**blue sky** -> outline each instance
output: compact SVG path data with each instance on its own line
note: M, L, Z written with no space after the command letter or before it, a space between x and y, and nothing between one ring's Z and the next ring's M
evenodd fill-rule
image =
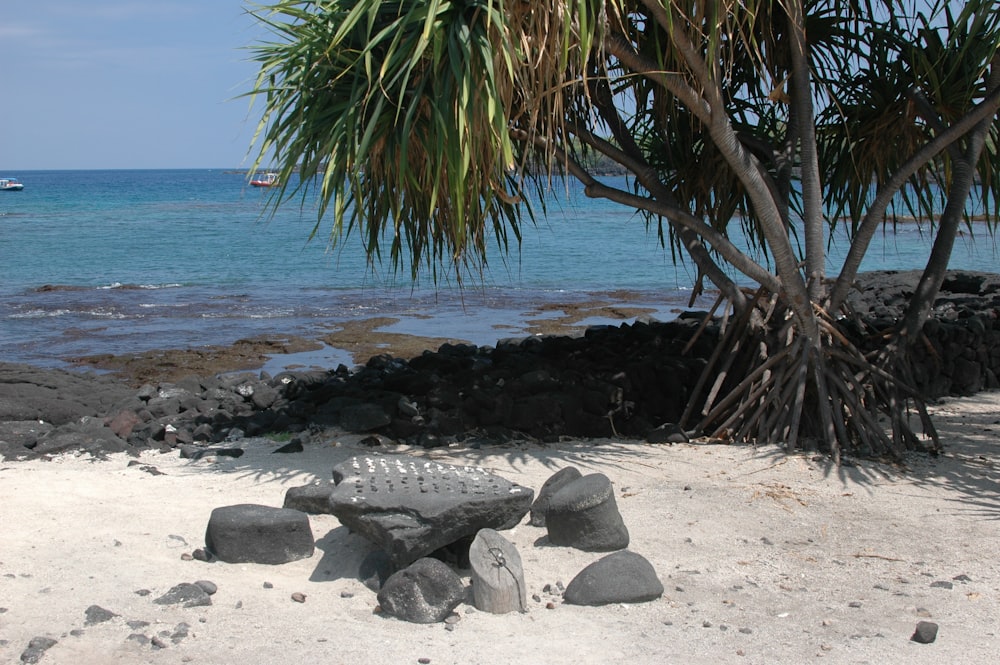
M268 35L247 13L241 0L46 0L42 2L3 2L0 24L0 173L15 175L18 170L55 169L233 167L248 166L247 152L260 113L254 114L247 98L236 98L251 87L257 68L244 48Z

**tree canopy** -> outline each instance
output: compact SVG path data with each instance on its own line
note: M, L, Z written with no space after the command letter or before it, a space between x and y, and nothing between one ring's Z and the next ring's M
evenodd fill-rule
M902 410L911 400L926 415L906 373L906 348L919 334L942 280L971 193L993 223L1000 214L1000 54L1000 14L991 0L955 4L940 0L563 0L546 4L518 0L284 0L257 11L275 38L254 48L261 72L252 93L265 101L257 142L260 156L275 154L283 174L274 205L317 186L321 205L316 229L328 219L334 240L359 232L373 261L387 255L396 268L450 270L483 263L492 242L507 251L535 212L528 202L545 195L555 174L566 173L582 182L588 196L608 198L641 211L673 248L684 251L719 292L722 311L731 312L726 354L706 371L704 391L692 397L687 426L740 441L775 440L826 447L836 456L845 447L868 452L896 452L918 445ZM843 330L848 294L873 234L902 215L929 220L936 241L909 313L878 357L863 353ZM626 188L606 184L587 169L592 152L616 162L630 175ZM846 224L852 243L843 266L828 266L826 250L830 230ZM892 434L880 433L871 412L890 415Z

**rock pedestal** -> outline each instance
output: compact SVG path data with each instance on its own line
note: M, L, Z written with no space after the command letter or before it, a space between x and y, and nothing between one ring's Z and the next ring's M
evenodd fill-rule
M231 563L246 563L281 564L309 557L314 553L314 541L307 514L299 511L253 504L240 504L213 509L207 528L205 540L207 549L220 560Z
M477 609L496 614L525 610L527 601L523 569L520 556L515 546L494 530L490 529L482 529L477 535L470 547L469 555L474 605Z
M383 456L374 455L353 458L334 468L334 481L338 484L330 496L331 511L346 527L365 537L384 550L397 566L405 566L463 538L471 538L482 528L501 530L517 525L530 508L534 494L533 490L510 482L479 467L449 465L413 456Z
M580 478L567 484L552 496L545 514L549 540L554 545L568 546L587 551L611 551L623 549L629 545L629 533L618 510L611 481L603 474L595 473Z

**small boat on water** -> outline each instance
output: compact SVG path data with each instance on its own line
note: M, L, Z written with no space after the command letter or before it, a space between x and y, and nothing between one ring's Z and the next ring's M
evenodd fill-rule
M277 173L269 173L271 172L261 174L250 180L250 185L256 187L267 187L276 186L278 183L278 177Z
M23 190L24 186L18 179L10 177L0 177L0 191L19 191Z

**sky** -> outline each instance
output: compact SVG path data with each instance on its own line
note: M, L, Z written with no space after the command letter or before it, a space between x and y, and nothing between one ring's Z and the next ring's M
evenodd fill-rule
M258 69L245 48L270 36L247 12L243 0L47 0L43 1L5 0L0 19L0 174L16 176L19 170L71 169L244 168L251 164L248 152L260 113L251 109L249 98L239 97L250 89Z

